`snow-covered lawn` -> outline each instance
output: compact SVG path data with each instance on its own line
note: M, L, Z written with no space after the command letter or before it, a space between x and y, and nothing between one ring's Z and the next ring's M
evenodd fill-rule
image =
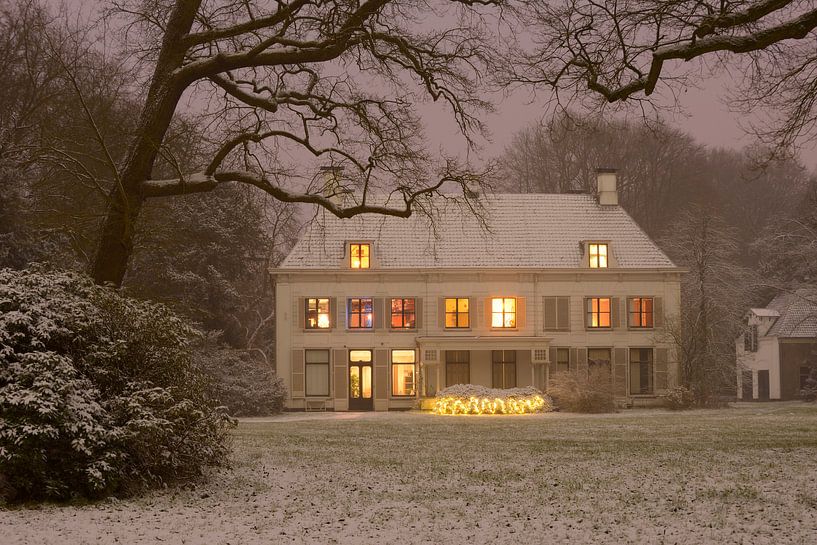
M811 404L745 404L731 409L673 414L661 411L629 411L613 415L587 416L555 413L529 416L449 417L410 413L359 415L286 415L281 418L243 421L237 431L234 469L213 475L208 483L191 490L171 490L140 499L81 506L28 508L0 511L0 542L7 545L22 543L205 543L209 544L346 543L350 544L479 543L657 543L793 543L814 544L817 539L817 406Z

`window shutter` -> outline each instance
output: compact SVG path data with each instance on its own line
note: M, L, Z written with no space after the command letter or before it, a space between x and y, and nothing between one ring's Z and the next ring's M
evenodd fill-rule
M557 298L547 296L543 298L544 312L544 330L554 330L558 329L557 306Z
M347 354L346 350L340 349L336 349L333 351L334 355L334 397L337 399L344 399L348 397L347 378Z
M374 350L374 398L384 400L388 399L389 392L388 391L389 382L388 371L388 351L383 349Z
M664 326L664 320L663 297L653 297L653 324L655 328L660 328Z
M585 328L588 329L590 328L590 314L592 307L591 298L584 298L584 317L583 319Z
M336 327L342 329L346 329L346 319L347 303L347 299L342 299L340 304L337 305L337 323Z
M657 348L655 351L655 390L666 390L668 386L668 348Z
M483 300L483 308L482 317L484 325L483 327L490 329L492 326L492 300L489 296Z
M445 297L440 297L438 301L437 324L439 329L445 329Z
M422 302L423 302L421 298L415 298L415 327L418 331L422 329L423 321L423 307Z
M304 397L304 375L305 371L304 366L304 350L292 350L291 359L291 364L292 380L291 385L293 397Z
M616 297L611 298L611 327L614 329L621 327L621 321L620 298Z
M578 348L577 351L577 365L576 367L578 372L586 375L588 371L587 354L587 348Z
M569 348L569 371L575 372L577 370L578 354L578 350L575 348Z
M526 297L518 297L516 303L516 310L517 314L516 318L517 322L517 328L521 330L522 329L526 328Z
M614 360L613 365L613 394L619 396L624 396L627 394L626 387L627 354L627 348L615 348L613 351L613 356Z
M556 302L557 306L556 311L557 318L556 323L556 328L561 331L570 331L570 298L566 296L562 296L557 298Z
M549 374L551 378L557 370L557 347L549 347Z
M305 297L297 297L297 304L298 308L297 312L298 320L298 329L305 329L306 325L305 318Z
M384 298L373 298L373 329L383 329L385 324L384 315Z
M335 309L336 309L337 305L337 297L330 297L329 304L330 328L334 328L337 327L334 317L337 313Z

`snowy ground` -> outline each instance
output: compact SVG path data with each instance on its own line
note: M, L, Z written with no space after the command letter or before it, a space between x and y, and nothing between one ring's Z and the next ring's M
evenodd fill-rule
M602 416L555 414L514 417L440 417L424 414L320 415L304 414L244 421L237 431L234 469L214 475L208 483L191 490L172 490L136 500L105 502L97 505L0 510L0 543L11 544L151 543L262 544L294 543L349 544L478 543L482 544L625 543L815 544L817 537L817 405L771 403L742 405L731 409L674 414L660 411L632 411Z

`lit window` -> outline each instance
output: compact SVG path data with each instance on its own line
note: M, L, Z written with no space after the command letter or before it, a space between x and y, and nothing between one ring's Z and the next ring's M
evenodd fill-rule
M392 396L415 396L415 350L392 350Z
M653 350L649 348L632 348L630 351L630 394L653 394Z
M491 327L496 328L516 328L516 298L492 298L492 312Z
M630 298L629 305L629 326L632 328L653 328L654 324L653 313L653 298Z
M373 302L372 298L351 298L349 301L348 311L349 329L369 329L373 327Z
M391 299L391 327L395 329L411 329L415 328L415 321L416 317L415 310L415 298L401 298L399 299Z
M350 245L351 267L353 269L366 269L370 268L370 244L354 243Z
M445 328L469 328L469 302L468 298L447 298L445 301Z
M305 394L307 397L312 396L330 396L329 383L329 350L305 350Z
M330 306L328 298L308 298L306 301L306 323L305 325L307 329L328 329L330 326Z
M590 268L608 268L608 244L591 243L589 246L589 264Z
M569 348L559 348L558 347L556 357L557 355L556 370L560 372L568 372L570 369L570 365Z
M611 327L611 298L587 298L587 326L590 328L607 328Z

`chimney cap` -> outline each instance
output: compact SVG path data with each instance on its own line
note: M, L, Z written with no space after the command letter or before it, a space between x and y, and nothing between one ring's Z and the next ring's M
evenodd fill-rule
M601 174L608 173L613 174L617 173L618 169L614 168L602 167L598 168L596 168L596 170L597 174Z
M324 166L319 167L320 172L342 172L344 168L342 165L326 165Z

